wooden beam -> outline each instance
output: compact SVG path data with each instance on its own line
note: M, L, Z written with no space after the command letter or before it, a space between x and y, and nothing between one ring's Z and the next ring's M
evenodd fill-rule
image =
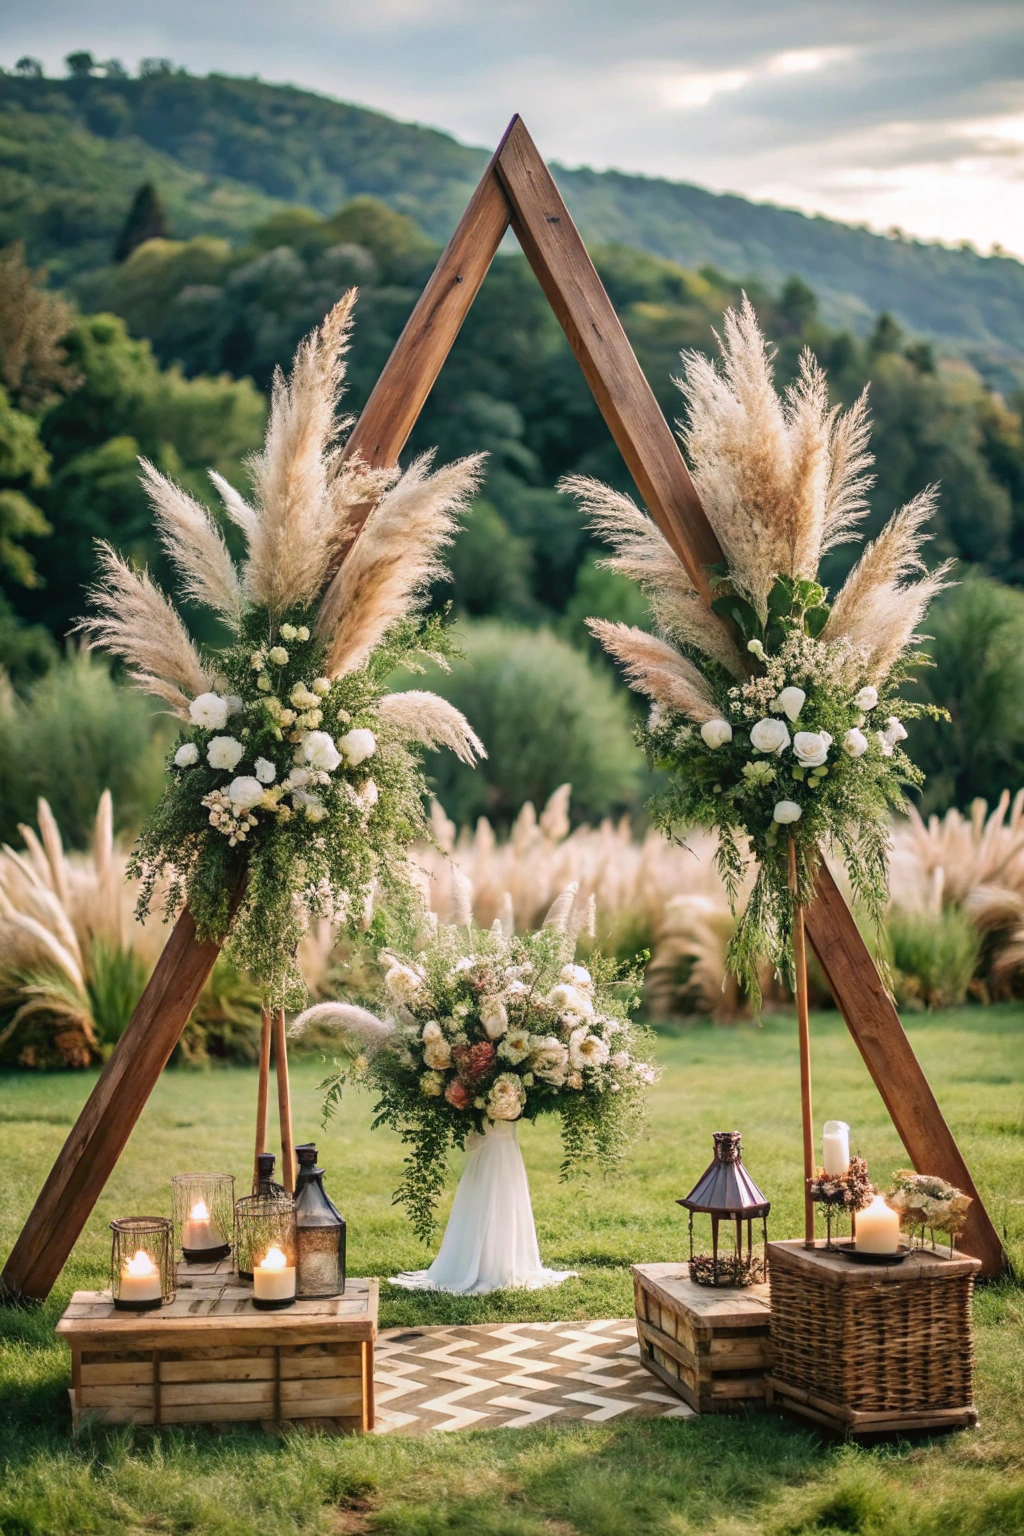
M128 1139L210 975L221 946L197 940L193 918L187 910L177 920L129 1024L110 1057L50 1173L0 1276L0 1297L11 1300L45 1299L60 1273Z
M521 119L515 117L497 154L497 171L513 209L513 228L575 354L605 420L649 511L681 560L696 589L711 601L706 567L722 561L721 548L703 510L675 438L660 409L577 230L551 176Z
M960 1241L964 1251L982 1261L982 1273L994 1278L1007 1264L1002 1244L986 1211L959 1148L944 1119L924 1071L918 1061L863 938L824 859L818 869L815 900L805 910L806 930L831 990L914 1167L942 1177L972 1197L967 1226Z

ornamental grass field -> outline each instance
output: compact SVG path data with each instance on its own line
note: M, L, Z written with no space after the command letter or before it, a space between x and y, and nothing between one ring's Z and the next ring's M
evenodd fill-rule
M40 1310L0 1311L0 1532L5 1536L104 1536L117 1532L218 1536L326 1536L373 1531L393 1536L618 1536L622 1533L793 1536L845 1532L874 1536L996 1536L1024 1531L1024 1291L1011 1280L979 1290L976 1301L980 1426L978 1431L868 1449L825 1445L817 1436L773 1416L630 1423L340 1440L296 1435L281 1441L245 1432L91 1430L72 1441L67 1400L69 1360L52 1329L72 1289L105 1284L110 1217L169 1209L169 1175L199 1165L249 1175L256 1073L246 1068L165 1073L50 1300ZM589 1186L559 1186L557 1126L526 1127L522 1136L544 1261L582 1273L557 1291L440 1299L382 1289L381 1325L630 1316L629 1262L683 1257L684 1215L675 1204L709 1160L712 1130L741 1129L747 1165L773 1202L770 1231L779 1238L799 1231L800 1121L795 1025L781 1014L759 1029L696 1024L658 1038L663 1077L652 1093L648 1131L619 1177ZM911 1018L908 1031L1018 1268L1024 1271L1024 1009L1003 1006ZM319 1128L318 1061L304 1058L292 1065L297 1139L318 1138L331 1192L349 1222L350 1272L384 1275L424 1262L424 1253L389 1200L401 1156L395 1136L369 1132L369 1102L352 1097L326 1133ZM0 1252L6 1253L95 1076L24 1074L0 1077ZM879 1182L905 1159L847 1033L834 1014L812 1017L815 1119L845 1118Z

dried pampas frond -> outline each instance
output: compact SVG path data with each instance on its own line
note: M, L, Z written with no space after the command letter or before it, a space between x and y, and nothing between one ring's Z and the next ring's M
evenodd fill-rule
M920 549L929 536L924 529L936 506L937 488L929 487L896 513L880 534L866 549L838 594L822 636L827 641L844 637L867 655L869 674L874 678L883 678L910 642L932 598L949 584L946 578L954 562L948 562L927 574Z
M241 590L236 570L223 538L206 508L181 488L159 473L150 462L142 457L140 461L144 485L153 506L159 539L180 573L184 594L216 611L233 627L237 627L241 611Z
M403 741L413 741L428 748L447 747L464 763L473 767L477 760L487 756L485 749L463 714L446 700L430 692L412 690L383 696L379 705L379 716L393 725Z
M695 722L701 723L717 717L722 712L712 698L707 681L695 666L670 645L654 636L626 624L591 618L586 621L589 629L609 653L621 663L631 686L663 706L679 711Z
M710 612L701 596L696 591L683 564L655 524L629 497L587 476L569 476L559 482L558 489L575 496L589 519L590 527L617 551L613 557L599 561L601 567L613 570L636 582L647 597L656 623L673 638L715 660L737 679L745 676L745 668L731 633L718 615Z
M289 1027L288 1034L293 1038L299 1037L311 1027L329 1027L342 1037L344 1045L362 1052L372 1054L387 1044L396 1035L395 1027L392 1023L382 1020L369 1011L356 1005L325 1002L306 1009L295 1018Z
M568 932L570 919L579 889L579 882L573 881L566 886L554 900L543 921L543 928L560 933Z
M278 370L273 381L270 415L263 451L249 463L258 504L254 519L235 504L231 515L244 517L250 546L244 575L247 599L277 615L292 606L311 602L320 590L340 541L338 477L346 474L335 439L341 427L336 412L344 378L344 360L357 290L351 289L298 348L289 379Z
M446 573L437 553L456 535L459 515L479 484L484 455L474 455L430 473L432 453L420 456L378 502L322 599L317 624L319 634L329 645L328 664L332 678L360 668L387 630L419 601L429 584Z
M90 593L99 613L81 621L73 628L126 662L131 678L145 691L168 702L176 716L187 720L189 700L210 689L212 682L176 610L145 573L137 573L106 542L100 542L98 555L102 580Z

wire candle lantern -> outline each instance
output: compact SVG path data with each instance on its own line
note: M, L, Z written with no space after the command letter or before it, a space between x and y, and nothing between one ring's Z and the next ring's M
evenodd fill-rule
M111 1294L115 1308L130 1311L145 1311L155 1309L174 1299L173 1232L171 1220L164 1217L132 1217L112 1220L111 1275Z
M172 1176L172 1213L174 1229L186 1263L212 1263L228 1257L231 1252L231 1237L234 1221L234 1177L230 1175L203 1173L192 1173Z
M708 1286L747 1286L763 1282L766 1270L767 1218L771 1206L742 1165L740 1132L719 1132L713 1134L714 1158L689 1195L677 1201L689 1212L689 1276L695 1283ZM694 1214L708 1214L711 1224L711 1252L694 1250ZM720 1247L720 1228L723 1221L732 1226L731 1247ZM760 1221L760 1235L755 1241L754 1221Z
M241 1197L234 1204L234 1246L239 1279L252 1281L255 1267L273 1246L277 1246L288 1256L290 1264L295 1265L295 1210L293 1197L282 1189L279 1193L257 1194Z

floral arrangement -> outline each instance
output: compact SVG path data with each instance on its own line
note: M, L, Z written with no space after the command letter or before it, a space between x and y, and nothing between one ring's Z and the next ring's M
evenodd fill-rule
M923 1244L925 1229L943 1232L949 1237L951 1250L965 1225L972 1198L939 1177L916 1173L911 1170L898 1170L893 1175L893 1188L886 1198L891 1207L899 1212L901 1228L908 1233L917 1232Z
M864 397L846 414L829 407L825 376L805 351L798 380L781 399L773 386L771 359L748 301L725 317L722 370L699 353L683 354L688 423L682 435L694 482L725 559L711 574L711 612L675 552L650 519L626 497L581 476L566 481L616 552L606 564L641 583L663 637L595 618L589 627L654 706L638 737L651 762L667 772L667 783L651 803L654 821L663 831L700 825L718 832L717 863L734 907L750 861L756 861L757 875L729 948L728 966L758 1002L758 969L766 962L789 976L794 903L809 901L821 844L840 849L856 896L877 925L886 907L889 815L921 776L904 751L907 719L942 712L901 699L899 689L913 663L917 627L947 568L927 574L919 553L935 493L928 490L898 512L862 556L832 603L816 578L821 554L848 538L867 510L868 422Z
M831 1175L819 1167L807 1186L812 1200L823 1205L825 1209L827 1232L826 1246L831 1248L833 1223L836 1218L865 1208L870 1202L875 1190L869 1176L867 1163L864 1158L854 1155L850 1159L847 1171L840 1175Z
M252 505L214 473L228 516L244 533L247 554L239 570L208 510L144 461L143 475L164 547L182 578L183 594L215 611L231 638L219 652L200 654L175 608L144 572L135 571L108 546L101 546L102 583L93 594L97 614L79 627L126 663L136 684L165 701L181 723L162 799L141 833L130 869L140 880L139 916L147 914L158 882L165 884L168 916L186 901L200 937L229 938L234 960L256 976L267 1006L300 1005L306 995L294 952L311 921L358 924L372 895L413 900L405 848L425 832L423 779L416 748L446 745L471 764L483 749L462 715L440 697L419 691L389 694L386 683L397 666L423 671L421 656L441 661L452 649L442 621L419 616L421 594L444 571L437 558L479 476L479 457L431 472L428 455L400 474L345 459L338 437L338 410L354 289L300 345L289 380L276 376L264 449L249 465L255 494Z
M586 968L574 962L576 939L568 922L575 886L557 900L543 929L519 936L502 930L500 921L484 932L467 923L440 927L420 950L382 952L383 979L376 1013L349 1005L325 1003L310 1009L291 1026L294 1034L311 1023L336 1025L359 1051L352 1066L341 1066L327 1082L326 1114L333 1112L350 1077L364 1078L378 1091L375 1125L386 1124L399 1131L409 1150L395 1200L406 1207L415 1230L426 1242L433 1231L435 1206L444 1186L449 1149L463 1146L469 1131L484 1131L487 1122L530 1120L551 1111L561 1116L564 1157L562 1176L584 1171L593 1160L606 1168L619 1161L639 1127L645 1087L655 1080L645 1030L629 1017L639 1000L633 974L621 977L615 964L596 956Z

